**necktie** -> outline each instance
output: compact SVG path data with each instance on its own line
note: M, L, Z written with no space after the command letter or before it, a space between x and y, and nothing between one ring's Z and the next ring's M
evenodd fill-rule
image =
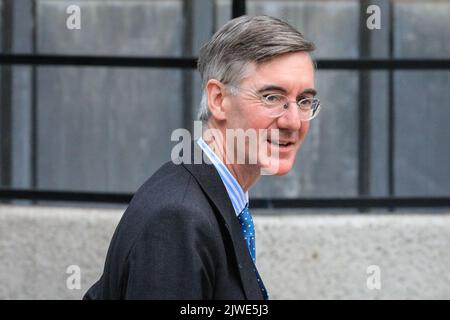
M241 230L248 249L252 258L253 262L256 263L255 235L254 224L247 204L245 208L243 210L238 216L241 227Z
M263 294L265 300L268 300L268 294L263 284L255 265L256 261L255 235L254 224L247 204L243 211L239 214L238 218L240 223L242 233L248 249L252 258L254 265L254 271L256 275L259 286Z

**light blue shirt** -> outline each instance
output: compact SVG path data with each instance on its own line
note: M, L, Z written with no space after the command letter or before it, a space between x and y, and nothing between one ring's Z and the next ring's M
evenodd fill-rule
M242 212L249 200L248 196L248 192L244 192L241 187L237 181L228 169L221 160L201 137L197 141L198 144L203 151L208 157L218 172L225 186L230 199L234 209L237 217Z

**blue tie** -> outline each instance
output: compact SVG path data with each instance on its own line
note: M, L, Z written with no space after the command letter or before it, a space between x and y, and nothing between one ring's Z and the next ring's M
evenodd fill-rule
M254 225L250 212L247 204L243 211L239 214L238 218L241 225L241 230L248 249L254 263L256 262L255 241L255 234Z
M255 233L254 224L247 204L243 210L238 217L240 224L242 233L248 249L252 258L254 265L254 271L256 275L258 283L263 295L265 300L268 300L268 294L262 282L259 274L255 266L256 260L255 237Z

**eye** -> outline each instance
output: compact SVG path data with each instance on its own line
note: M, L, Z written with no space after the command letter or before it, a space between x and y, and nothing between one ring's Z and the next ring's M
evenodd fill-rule
M264 102L268 103L269 104L277 104L281 102L283 102L283 96L276 94L267 94L269 95L264 95L263 98Z
M311 108L313 99L309 97L300 97L297 103L300 107L305 108Z

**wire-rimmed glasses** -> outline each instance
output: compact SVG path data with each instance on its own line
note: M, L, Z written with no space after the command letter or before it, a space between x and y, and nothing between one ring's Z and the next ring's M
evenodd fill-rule
M260 94L252 92L252 94L256 96L260 99L264 106L267 111L268 116L276 118L282 116L288 109L290 103L294 103L298 106L300 119L302 121L309 121L316 117L320 110L320 103L319 99L311 97L303 98L296 101L290 101L289 98L282 94L276 93L264 94ZM237 90L241 90L237 87L231 86L233 95Z

